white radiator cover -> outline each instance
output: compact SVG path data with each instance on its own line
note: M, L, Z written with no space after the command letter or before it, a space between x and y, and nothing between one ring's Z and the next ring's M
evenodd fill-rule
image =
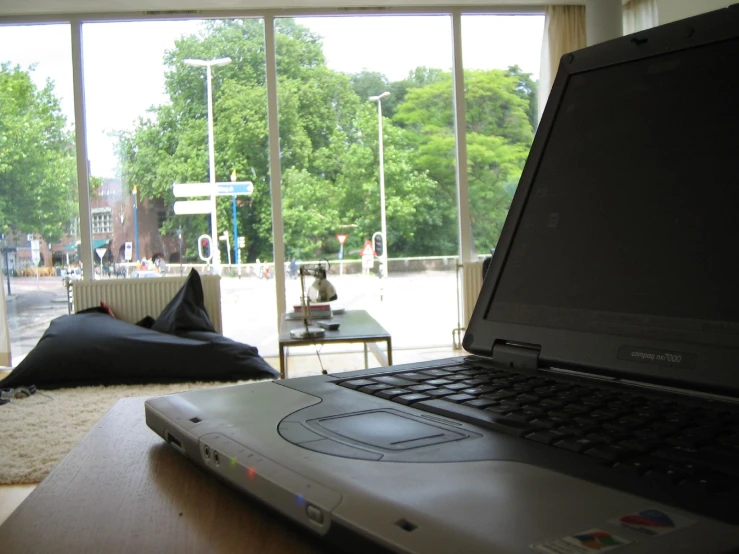
M75 312L99 306L102 301L109 306L117 318L134 324L148 315L156 319L164 308L181 288L187 277L176 277L119 279L84 281L72 281L72 289ZM205 307L217 332L223 334L220 286L220 275L201 275L201 281L203 286Z
M462 265L462 270L463 278L462 283L463 313L462 315L465 328L469 325L469 322L483 284L482 262L469 262Z

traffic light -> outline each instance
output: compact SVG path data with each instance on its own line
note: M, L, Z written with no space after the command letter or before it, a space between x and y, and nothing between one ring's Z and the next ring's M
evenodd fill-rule
M374 241L374 249L376 256L381 257L383 253L383 237L381 232L376 232L373 237Z
M208 262L212 257L212 243L210 235L201 235L198 240L198 247L199 257L204 261Z

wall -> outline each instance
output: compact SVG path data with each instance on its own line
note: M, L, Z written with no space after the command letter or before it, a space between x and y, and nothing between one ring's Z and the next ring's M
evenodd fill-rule
M657 0L660 25L714 10L726 7L736 0Z

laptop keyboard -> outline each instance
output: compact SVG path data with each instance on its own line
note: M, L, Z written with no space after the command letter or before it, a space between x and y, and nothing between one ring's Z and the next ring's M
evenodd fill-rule
M703 495L721 493L739 487L739 409L706 401L694 401L677 396L667 397L636 394L623 390L540 376L532 376L465 363L452 366L337 381L339 385L428 412L580 454L622 473L679 488L685 492Z

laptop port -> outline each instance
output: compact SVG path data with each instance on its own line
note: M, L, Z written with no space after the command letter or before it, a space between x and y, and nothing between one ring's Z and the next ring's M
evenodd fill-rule
M213 455L216 465L219 465L219 455L217 451L215 451L214 450Z
M210 458L210 451L208 446L206 445L204 448L204 453L206 458Z

